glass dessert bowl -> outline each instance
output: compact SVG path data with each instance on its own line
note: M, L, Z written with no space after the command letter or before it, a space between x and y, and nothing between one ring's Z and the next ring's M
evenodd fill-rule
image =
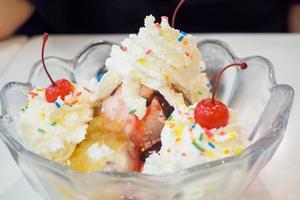
M244 62L248 64L248 69L242 72L238 70L231 70L223 76L218 92L218 98L238 112L239 119L244 125L244 137L249 139L251 143L241 154L220 159L191 167L178 172L164 175L152 175L137 173L102 172L80 173L34 153L27 148L18 134L18 124L20 109L25 105L27 93L33 88L46 86L48 82L41 65L41 61L37 62L33 67L27 83L20 83L12 82L5 85L1 91L1 109L2 113L0 121L1 137L7 146L15 160L34 189L46 199L165 199L237 199L245 189L272 157L283 138L293 100L293 89L289 86L276 83L272 64L265 58L258 56L243 58L238 58L224 42L215 40L206 40L198 43L197 47L200 51L206 64L206 71L212 84L216 74L223 66L235 62ZM109 54L113 42L103 41L97 41L90 44L78 53L74 58L69 60L56 57L47 57L46 62L50 72L55 79L66 78L76 83L80 83L93 77L98 77L99 72L105 71L105 61Z

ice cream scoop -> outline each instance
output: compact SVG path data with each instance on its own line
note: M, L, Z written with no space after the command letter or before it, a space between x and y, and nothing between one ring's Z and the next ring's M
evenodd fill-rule
M145 27L141 27L138 34L132 34L127 38L121 42L121 46L113 46L111 52L110 57L107 59L106 64L108 71L103 77L105 80L105 76L114 77L115 88L121 83L128 85L124 88L124 92L128 94L126 102L127 111L134 109L139 110L136 114L140 119L145 115L146 109L146 103L141 103L140 97L136 95L141 85L143 85L162 94L171 105L175 105L185 97L192 103L197 103L200 99L209 96L209 90L207 86L208 82L206 75L203 71L206 68L196 44L196 39L191 35L175 29L170 26L166 17L162 17L161 23L155 23L155 19L152 15L145 18ZM101 81L105 84L112 79L105 81ZM139 104L134 104L131 102L138 102ZM176 91L174 88L176 85Z
M194 117L194 113L195 105L188 107L182 105L174 110L171 116L166 122L161 134L161 140L162 146L159 152L151 154L146 160L143 169L143 173L154 174L161 174L172 173L187 168L203 163L220 158L232 155L237 155L242 152L247 144L247 141L241 137L241 127L235 119L234 115L234 111L230 111L230 120L228 125L222 128L209 130L200 126L200 125L195 122Z

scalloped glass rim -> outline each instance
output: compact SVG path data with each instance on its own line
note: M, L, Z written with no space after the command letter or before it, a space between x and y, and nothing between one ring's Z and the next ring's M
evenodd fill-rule
M179 172L162 175L153 175L138 173L101 172L85 173L77 172L70 168L61 165L53 161L47 159L31 151L26 149L23 145L13 138L4 133L7 131L0 125L1 136L5 141L16 149L20 153L25 154L45 165L61 173L74 174L81 176L88 176L92 174L94 176L108 176L124 178L137 177L146 179L151 178L151 181L160 182L160 185L163 181L159 178L173 178L177 176L189 176L196 172L210 168L213 168L226 163L235 162L243 159L249 156L258 149L263 149L269 147L277 141L280 141L284 135L285 124L281 123L277 123L267 131L267 134L263 137L254 142L245 149L242 153L237 156L231 156L198 165L179 171ZM238 58L233 52L227 44L219 40L203 40L198 43L199 49L202 45L209 44L217 45L225 50L227 54L231 56L232 60L239 62L246 62L252 59L259 59L266 63L268 67L268 79L272 86L271 90L278 88L281 88L288 91L290 95L286 97L285 103L281 108L281 110L276 117L280 118L290 111L292 106L294 93L293 89L291 86L283 84L277 84L272 63L266 58L259 56L254 56L243 58ZM0 121L6 121L10 119L4 106L6 101L3 97L4 92L14 84L20 85L26 87L33 87L30 82L33 78L35 69L40 65L41 61L37 61L33 66L27 83L11 82L7 83L1 90L1 106L2 116L0 116ZM65 70L70 71L76 69L76 65L80 60L82 55L91 48L98 45L111 45L117 43L99 40L91 43L81 50L74 58L69 60L57 57L48 57L45 59L57 59L66 63L71 64L72 68L65 68ZM74 81L76 77L72 76L71 79ZM271 98L265 108L267 107L272 99ZM277 130L283 130L281 131L275 131Z

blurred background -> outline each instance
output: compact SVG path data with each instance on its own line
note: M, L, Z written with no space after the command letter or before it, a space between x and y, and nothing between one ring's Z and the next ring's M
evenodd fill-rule
M19 34L31 36L45 32L61 34L110 33L122 33L137 32L138 28L142 26L144 17L152 13L155 17L166 16L171 16L173 11L180 0L110 0L106 1L102 0L88 0L84 1L78 0L0 0L0 39L4 39ZM176 20L176 27L187 32L211 33L223 32L221 33L233 32L300 32L300 0L186 0L178 13Z

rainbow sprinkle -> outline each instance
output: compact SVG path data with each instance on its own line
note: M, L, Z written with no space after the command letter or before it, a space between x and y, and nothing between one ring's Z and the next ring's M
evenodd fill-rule
M83 89L90 93L91 93L93 92L89 89L85 87L83 87Z
M82 93L83 92L80 92L76 93L76 96L79 97Z
M138 58L136 61L141 64L144 65L148 62L147 61L145 58Z
M46 113L45 112L41 112L40 115L41 118L44 119L45 119Z
M62 107L60 106L62 105L58 102L54 102L55 106L58 108Z
M185 47L188 43L188 40L186 39L185 38L182 42L182 43Z
M244 148L242 147L240 147L234 150L234 155L236 156L243 152L244 150Z
M57 122L53 122L52 121L51 126L56 126L57 124Z
M100 72L97 79L99 83L102 79L103 75L102 73L101 73Z
M192 60L192 57L190 53L186 52L185 53L185 54L188 58Z
M33 92L32 91L28 93L28 94L32 96L33 99L35 97L38 96L38 93Z
M126 52L128 50L127 47L125 47L121 46L120 48L121 50Z
M186 35L186 33L182 31L181 30L178 40L178 42L181 42L183 40Z
M75 83L72 83L72 87L73 91L76 90L77 86Z
M43 133L47 132L43 129L41 128L40 128L38 128L38 132Z
M197 141L192 141L192 144L199 150L203 152L205 152L205 149L198 143L195 142Z
M77 98L76 100L74 100L71 102L65 102L65 104L71 106L77 103L78 102Z
M224 152L225 155L227 155L231 152L230 151L229 149L225 149Z
M202 131L199 137L199 141L202 141L203 137L203 134Z
M152 52L151 48L150 50L149 48L145 53L146 55L150 55Z
M128 112L129 115L133 114L138 110L135 109L133 109Z
M187 154L183 152L182 151L181 156L185 157Z
M208 142L208 144L211 148L215 149L216 148L214 144L210 142Z
M38 92L40 92L44 91L44 88L36 88L37 93Z

